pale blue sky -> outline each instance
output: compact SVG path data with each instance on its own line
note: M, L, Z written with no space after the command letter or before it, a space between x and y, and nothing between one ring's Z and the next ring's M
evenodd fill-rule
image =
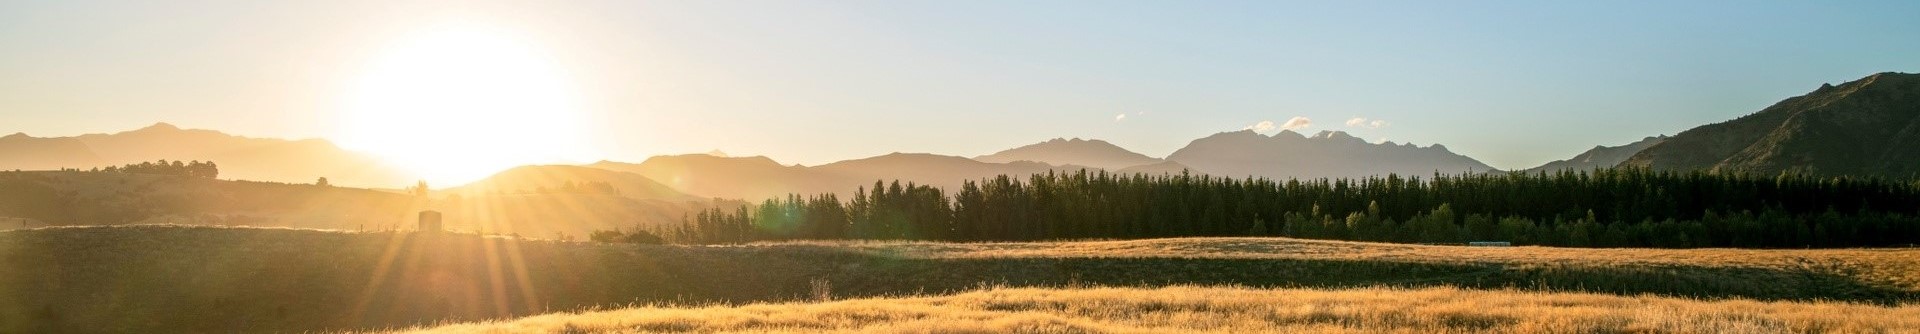
M1306 116L1314 123L1301 131L1344 130L1370 140L1441 144L1500 168L1524 168L1567 157L1598 144L1614 145L1744 115L1784 98L1881 71L1920 72L1920 2L1704 1L1317 2L1105 1L684 1L680 2L264 1L0 1L0 131L50 136L131 129L158 121L254 136L323 137L339 133L341 95L385 42L435 22L475 22L512 31L549 56L578 90L589 133L605 158L636 161L650 155L709 151L767 155L786 163L813 164L901 151L974 156L1057 137L1101 138L1145 154L1162 157L1193 139L1258 123ZM1353 117L1385 120L1385 128L1357 128L1342 124Z

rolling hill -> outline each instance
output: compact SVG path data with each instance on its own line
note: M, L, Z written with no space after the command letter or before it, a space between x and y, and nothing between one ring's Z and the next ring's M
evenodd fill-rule
M1836 86L1824 85L1805 95L1788 98L1757 112L1728 121L1689 129L1642 151L1623 162L1621 166L1649 168L1661 170L1699 170L1767 175L1789 172L1837 175L1896 177L1902 178L1920 176L1920 138L1920 75L1888 72L1875 74Z

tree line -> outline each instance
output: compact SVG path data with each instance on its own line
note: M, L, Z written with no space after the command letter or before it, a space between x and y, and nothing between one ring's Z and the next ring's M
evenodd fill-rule
M120 166L112 166L91 169L92 172L104 172L182 176L211 179L217 178L219 171L217 164L211 161L202 162L196 160L187 162L179 161L170 161L162 159L151 162L142 162L135 164L127 164Z
M1788 174L1766 177L1749 175L1619 169L1580 172L1438 175L1425 179L1393 175L1360 179L1274 180L1225 178L1206 175L1124 175L1089 171L1032 175L1023 181L1006 176L964 183L957 193L923 185L877 182L844 201L831 194L804 196L795 194L732 210L712 209L687 217L683 225L655 227L641 231L678 243L732 243L767 240L850 239L975 241L1018 241L1097 238L1114 239L1217 236L1282 236L1320 239L1420 243L1461 243L1471 241L1508 241L1516 244L1582 247L1722 247L1777 248L1890 246L1920 243L1920 182Z

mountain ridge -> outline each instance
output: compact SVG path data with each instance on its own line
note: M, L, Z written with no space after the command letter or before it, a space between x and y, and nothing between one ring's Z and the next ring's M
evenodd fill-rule
M1309 136L1286 129L1268 137L1248 129L1220 133L1197 139L1168 156L1166 160L1176 162L1205 173L1231 177L1255 176L1276 179L1356 178L1391 174L1408 175L1448 174L1492 172L1498 170L1472 158L1454 153L1439 143L1424 147L1409 144L1368 143L1343 131L1322 131Z
M1593 148L1576 155L1568 159L1552 161L1542 165L1522 170L1518 172L1551 172L1567 170L1580 171L1588 171L1599 168L1611 168L1617 166L1639 152L1666 140L1671 136L1662 135L1646 137L1637 141L1617 146L1611 146L1597 145Z
M1774 174L1786 172L1857 176L1912 177L1920 174L1920 153L1914 153L1914 147L1920 147L1920 74L1881 72L1839 85L1825 84L1809 93L1784 99L1759 111L1726 121L1699 126L1682 132L1629 158L1620 166L1669 170L1703 170L1715 172Z
M417 178L386 165L375 157L341 148L329 141L317 138L299 139L260 138L233 135L215 130L181 128L168 122L158 122L142 128L111 133L93 133L64 137L33 137L20 132L0 139L0 169L43 170L65 168L86 169L159 160L187 160L214 161L220 165L222 178L294 183L308 183L325 176L332 184L362 186L392 187L411 183Z
M1074 165L1091 167L1109 170L1117 170L1130 167L1156 164L1164 160L1131 151L1100 139L1082 139L1077 137L1072 139L1056 138L1042 142L1023 146L973 158L975 160L992 163L1005 163L1019 161L1031 161L1059 165Z

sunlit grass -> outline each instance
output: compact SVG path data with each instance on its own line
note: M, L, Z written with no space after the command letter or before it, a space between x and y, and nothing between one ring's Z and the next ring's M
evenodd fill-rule
M601 311L551 314L512 320L458 324L401 331L417 333L650 333L654 332L751 333L882 332L937 333L1162 333L1185 332L1230 333L1719 333L1898 333L1920 331L1920 306L1889 307L1832 302L1761 302L1749 300L1707 301L1664 297L1458 289L1445 287L1409 289L1379 287L1335 290L1176 286L1150 289L1130 288L1043 289L1039 288L992 288L953 295L862 299L816 303L765 303L736 306L650 306Z

